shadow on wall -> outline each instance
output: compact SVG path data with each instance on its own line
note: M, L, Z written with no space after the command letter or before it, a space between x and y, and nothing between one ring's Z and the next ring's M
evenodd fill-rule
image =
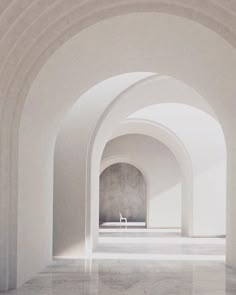
M131 222L146 222L147 194L147 189L144 177L140 171L135 167L129 164L125 163L117 163L106 168L100 176L100 188L99 211L99 224L106 222L119 222L120 219L119 212Z
M156 169L154 170L156 174L152 176L152 185L150 185L149 210L149 214L148 223L149 227L156 228L171 228L169 227L177 228L181 227L181 214L182 192L182 178L180 168L174 156L171 152L159 144L160 153L157 157Z
M77 198L77 206L73 203L74 195L73 189L78 191L81 186L82 180L78 177L73 177L73 175L68 167L71 167L74 160L73 156L68 158L67 167L60 153L61 151L65 155L70 153L71 142L67 140L60 151L61 146L57 143L55 147L54 162L54 172L53 205L53 256L58 257L77 258L81 257L84 252L85 246L85 232L84 225L85 213L84 204L82 199Z

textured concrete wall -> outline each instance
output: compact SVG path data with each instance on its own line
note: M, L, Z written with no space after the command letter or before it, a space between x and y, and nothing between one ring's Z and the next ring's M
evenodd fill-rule
M145 180L141 172L135 167L129 164L123 163L117 163L107 168L100 176L100 192L99 215L99 223L106 222L110 222L119 221L119 212L121 212L124 217L127 217L128 221L137 221L141 222L146 220L146 206L147 200L146 185Z

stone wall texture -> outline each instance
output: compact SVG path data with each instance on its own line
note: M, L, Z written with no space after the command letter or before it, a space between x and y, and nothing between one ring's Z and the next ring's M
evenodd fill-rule
M123 163L118 163L108 167L100 176L100 193L99 216L99 223L108 222L114 222L119 221L119 212L131 222L144 222L146 219L146 206L147 200L146 185L145 180L141 172L135 167L129 164Z

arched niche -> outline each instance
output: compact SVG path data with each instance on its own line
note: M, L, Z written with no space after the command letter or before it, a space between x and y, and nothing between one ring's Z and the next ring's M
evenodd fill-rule
M115 223L119 224L120 218L120 214L130 222L141 223L145 226L147 217L146 215L147 211L147 190L145 178L141 171L133 165L132 165L123 161L121 162L117 162L105 168L100 175L99 196L99 227L106 223Z

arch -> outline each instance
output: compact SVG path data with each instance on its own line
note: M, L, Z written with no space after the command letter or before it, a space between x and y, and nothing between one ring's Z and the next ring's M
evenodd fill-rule
M100 176L104 170L110 166L117 163L127 163L135 167L140 171L144 178L146 185L147 203L148 204L150 197L150 183L148 173L145 168L136 161L135 161L129 157L124 157L124 155L118 155L118 154L110 157L106 157L106 158L101 160L101 165ZM148 210L148 206L147 205L146 216L146 225L148 222L148 214L149 214Z
M70 7L65 11L63 16L51 13L51 18L48 18L48 12L43 9L41 5L37 8L43 12L32 26L34 30L46 29L42 35L50 34L54 27L54 23L50 26L47 21L53 21L59 25L62 23L61 32L60 30L48 40L46 47L49 52L43 54L42 52L45 48L41 49L40 53L42 57L43 61L39 60L39 53L30 64L31 67L40 68L54 51L70 38L85 28L92 25L101 20L106 18L129 13L140 12L148 12L152 11L166 13L183 17L193 20L211 29L216 32L230 43L235 45L235 36L233 28L233 23L232 8L226 5L211 3L208 7L203 7L198 3L192 3L187 5L181 0L174 4L166 4L162 2L158 2L154 3L150 1L135 2L131 3L123 1L122 6L118 0L111 3L100 3L98 8L94 2L93 5L88 5L79 3L78 7ZM9 44L9 53L6 63L8 65L7 61L12 59L13 53L18 53L18 57L19 61L24 58L29 58L29 53L36 49L33 47L41 42L40 37L44 40L40 34L37 42L29 42L27 35L32 29L27 27L27 22L22 24L17 20L21 18L21 14L17 13L15 23L11 24L10 30L6 30L6 35L10 37L13 30L19 23L23 33L19 35L19 39L13 44ZM19 55L17 49L26 43L28 44L29 52L23 54ZM32 12L29 8L26 14L25 12L25 17ZM51 5L51 11L59 7ZM38 70L31 70L31 77L33 72L37 73ZM20 9L24 9L24 5L21 5ZM35 8L33 4L30 8ZM63 7L64 12L67 7ZM15 8L13 4L11 9ZM16 50L10 50L12 47ZM228 16L224 19L225 14ZM214 14L218 15L216 18ZM39 25L41 22L41 28ZM35 6L37 7L37 2Z
M4 186L8 187L10 182L12 185L11 189L7 188L4 192L4 198L11 200L8 205L9 211L3 212L5 217L7 213L6 220L12 220L13 225L9 225L14 228L6 239L5 246L9 244L12 245L13 253L16 249L16 226L17 220L10 216L11 212L17 212L17 207L16 203L17 195L17 171L16 164L17 158L18 130L21 110L24 102L24 99L34 77L33 70L31 72L27 70L20 72L18 71L20 78L18 79L16 74L15 79L9 79L9 81L14 80L15 86L13 84L9 84L9 93L5 94L4 90L4 98L9 99L9 100L5 106L3 116L2 133L1 131L3 147L2 148L5 152L0 156L5 158L1 160L2 164L1 173L2 175L1 180ZM226 136L232 146L235 146L234 140L230 138L231 132L233 131L234 121L232 115L234 92L234 87L232 84L233 71L234 67L232 61L231 65L227 64L223 67L219 67L218 70L206 64L206 68L211 69L212 73L217 73L220 75L218 76L208 74L207 80L204 81L204 77L198 81L199 77L199 73L195 73L194 77L189 74L190 69L180 70L182 72L178 74L173 70L173 75L182 79L204 94L215 107L223 125ZM9 263L12 267L16 269L16 265L15 256L13 257L3 250L3 256L7 257L2 272L5 274L6 265ZM4 283L13 281L12 286L16 283L16 275L11 279L2 276ZM27 72L31 77L24 83L25 88L23 89L22 85L25 78L23 72ZM224 77L226 82L223 88L217 85L222 81L222 77ZM222 97L223 92L226 103L222 107L222 102L218 98ZM3 232L8 231L8 222L4 222ZM226 72L226 75L222 74L226 68L232 68L232 73ZM234 53L230 51L229 55L234 61ZM229 174L231 174L233 168L230 166ZM15 109L17 98L19 100L16 108ZM25 59L20 63L22 64L27 61ZM43 55L39 62L40 63L43 59ZM233 255L231 259L236 259ZM191 83L192 78L195 82ZM215 90L212 89L213 83ZM5 71L5 77L8 77ZM229 154L233 156L232 151ZM27 65L32 63L29 61ZM35 74L37 71L35 66L35 68ZM234 244L230 241L230 245ZM229 252L233 249L229 248ZM28 60L30 55L27 55ZM20 96L22 100L20 103ZM233 208L235 206L229 206Z
M133 112L135 112L135 108L142 109L142 103L147 105L149 104L151 105L152 98L150 97L147 98L147 94L148 84L155 80L156 77L151 77L143 83L142 81L132 86L128 89L122 92L112 103L103 114L94 131L94 136L91 137L90 146L88 149L88 173L90 168L93 172L87 177L88 181L94 178L94 182L90 183L88 182L88 200L90 195L92 199L94 194L96 197L96 189L97 183L95 179L96 176L94 174L97 169L96 167L98 161L100 161L95 158L100 158L106 142L110 135L112 130L123 120ZM160 101L164 100L168 101L168 89L165 89L166 91L162 93L159 88L159 92L153 92L155 96L154 100L157 102L159 97L156 96L161 94ZM165 79L158 77L158 83L166 83ZM97 235L94 233L94 241L90 242L96 244ZM90 229L92 233L96 227L94 224ZM126 109L123 111L122 107L125 103ZM173 101L174 94L171 94L171 100ZM177 97L177 101L179 100L179 96L175 93ZM93 198L91 202L97 203ZM90 186L91 184L92 190L90 193ZM145 91L142 91L144 87ZM87 236L91 236L88 233Z
M169 110L171 115L177 115L179 119L177 108L175 114L171 108L162 108L161 105L148 107L149 109L160 110L153 116L148 116L149 113L141 110L127 119L118 126L117 130L113 133L112 138L126 134L137 134L141 133L156 137L167 145L181 165L183 175L187 178L192 175L191 180L187 186L190 191L186 194L192 196L192 205L188 204L185 210L189 211L189 208L193 208L192 221L193 226L189 233L190 236L220 236L225 234L225 213L226 191L226 170L225 165L226 159L224 139L221 137L220 126L213 121L208 125L208 119L212 120L197 110L189 115L187 134L183 135L174 126L168 125L168 120L162 120L162 114L165 114L164 118L168 118L167 110ZM174 136L178 135L177 140L181 142L180 151L178 154L171 146L171 139L167 137L170 127ZM162 136L159 130L163 123L166 131ZM205 128L206 134L200 132L196 133L196 128L200 129ZM181 145L183 146L182 153L186 151L185 161L183 154L181 157ZM207 125L199 127L198 120ZM183 123L185 116L186 108L182 113ZM191 134L196 134L196 140L191 138ZM187 166L192 167L193 171L188 172ZM216 216L215 222L210 216ZM215 205L206 206L207 202ZM178 125L178 121L174 120L173 123ZM185 166L183 170L183 163L187 163ZM188 130L193 130L189 135ZM172 143L176 147L178 143ZM189 143L194 146L190 148ZM194 126L197 120L197 126ZM198 144L202 139L202 143ZM211 208L210 212L207 208ZM215 225L212 228L211 224ZM187 164L189 160L190 165Z
M99 155L101 155L104 146L111 133L112 129L130 114L136 110L150 104L159 102L160 103L164 101L174 102L182 102L199 105L209 111L209 106L203 104L202 98L195 92L190 89L192 88L184 88L184 84L167 77L151 76L150 77L133 84L132 86L119 94L115 100L112 96L113 101L109 100L106 100L107 106L102 111L99 116L98 123L94 126L92 131L95 136L101 134L103 140L93 149L96 154L96 159L91 159L86 164L88 174L90 169L91 172L96 174L97 168L89 168L90 162L91 163L96 163L97 167L100 165ZM68 131L70 126L72 126L80 116L78 114L82 116L85 114L88 119L89 109L84 105L79 104L73 109L71 117L66 123L67 125L62 132L60 137L63 139L63 133ZM88 123L83 122L84 125L78 127L75 134L71 136L76 140L76 134L81 131L86 127L87 128ZM91 100L94 93L98 98L96 87L89 92L88 96ZM88 185L86 189L89 197L91 187L96 190L96 185ZM93 136L92 133L89 137L89 144L93 145ZM88 228L90 220L89 213L87 213L87 230L90 231ZM99 125L104 123L103 120L108 118L108 121L100 129ZM95 213L93 217L95 224L98 218ZM112 80L104 82L102 89L104 89L106 83L110 83ZM90 238L90 233L86 233L86 238ZM86 136L88 136L88 129L86 129ZM76 148L75 153L78 154L78 148ZM89 180L91 176L87 175L87 180ZM89 156L87 149L86 151L86 156ZM87 240L87 246L91 242ZM102 100L98 106L101 107ZM91 247L84 247L87 249L91 249ZM84 153L81 153L84 160ZM189 96L193 99L189 101ZM148 92L151 87L152 91ZM96 117L97 113L98 109L96 109ZM80 143L82 139L81 140L82 133L80 139ZM89 124L91 128L91 122ZM88 205L87 210L89 207L89 203Z
M110 166L111 166L117 163L126 163L131 165L135 167L140 171L144 178L147 185L148 187L149 180L147 171L145 171L145 168L135 161L134 161L128 157L124 157L123 155L116 155L109 157L101 161L101 164L100 175Z
M181 211L182 185L184 190L186 190L184 179L183 170L182 172L178 160L166 144L161 141L161 135L165 134L165 138L168 138L168 133L166 136L165 130L158 126L156 131L154 125L151 126L142 122L133 123L129 123L129 130L127 130L127 124L125 124L125 130L128 132L123 132L116 136L116 135L107 143L102 156L102 168L105 162L105 167L118 156L118 159L127 159L134 163L138 163L145 171L147 173L148 179L149 196L147 210L147 227L181 227ZM173 201L180 210L172 210L170 207ZM169 214L173 214L173 219L166 218ZM139 130L139 126L144 127ZM165 216L161 215L165 211ZM162 131L158 131L159 127ZM172 141L171 136L169 141Z
M155 139L159 141L165 145L175 157L180 168L182 176L182 228L181 230L183 235L188 236L192 236L193 232L193 195L193 171L191 158L185 146L175 133L174 133L167 127L157 122L151 120L140 118L128 118L122 122L113 135L112 134L111 140L115 138L123 135L132 134L136 134L145 135ZM123 130L123 126L125 127Z
M195 175L200 172L205 167L209 168L215 160L218 160L218 156L221 160L226 160L226 148L225 139L222 128L218 121L208 113L193 106L180 103L160 103L157 105L151 105L134 113L129 117L134 118L141 118L159 122L167 127L176 133L185 145L191 156ZM203 167L201 169L200 164L201 160L199 157L200 154L207 155L202 163ZM192 133L188 132L191 127Z
M148 175L145 170L140 164L136 164L136 161L131 160L129 157L119 156L120 155L117 155L107 158L103 161L101 161L101 168L99 181L101 182L101 177L103 173L107 169L108 169L112 166L118 164L127 164L139 171L141 176L142 176L145 187L146 210L145 211L145 222L146 224L148 219L147 212L148 214L147 207L148 209L149 191L149 180ZM99 196L99 200L101 198L100 194ZM99 208L100 208L100 202L99 204ZM99 209L99 214L100 214L100 210ZM99 215L99 219L100 221L100 217Z

